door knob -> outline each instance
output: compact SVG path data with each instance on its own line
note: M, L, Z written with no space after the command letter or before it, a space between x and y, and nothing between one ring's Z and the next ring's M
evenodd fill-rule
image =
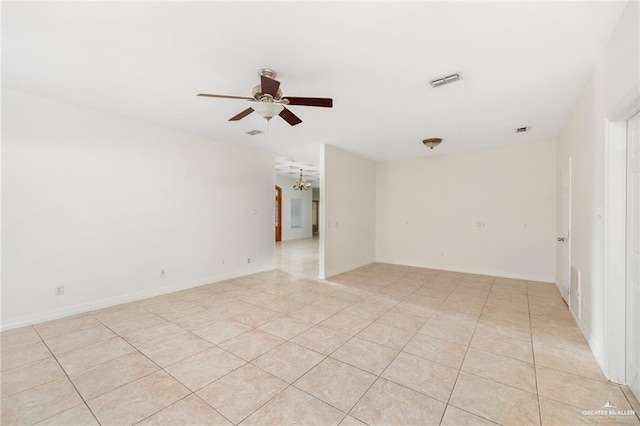
M565 237L558 237L557 240L558 242L562 242L566 241Z

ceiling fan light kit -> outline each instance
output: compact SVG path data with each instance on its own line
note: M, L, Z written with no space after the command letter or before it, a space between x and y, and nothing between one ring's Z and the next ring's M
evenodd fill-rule
M257 113L268 121L276 115L280 114L280 112L284 109L283 105L279 103L269 102L256 102L252 104L251 108Z
M442 139L440 138L431 138L423 140L423 144L431 149L432 149L437 146L442 142Z
M333 104L332 98L290 97L283 97L283 93L280 88L280 82L275 80L276 72L267 68L263 68L258 73L262 82L253 88L252 97L247 97L199 93L198 96L220 98L246 100L251 102L251 106L228 120L230 121L238 121L255 111L257 113L268 121L276 115L278 115L292 126L299 124L303 121L284 105L322 107L331 108Z

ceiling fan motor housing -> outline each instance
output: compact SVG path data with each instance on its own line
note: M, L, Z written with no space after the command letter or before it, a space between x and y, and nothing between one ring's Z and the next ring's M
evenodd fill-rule
M270 94L263 92L260 83L254 87L252 91L252 95L257 101L270 102L277 101L281 99L283 94L281 89L278 90L275 96L271 96Z

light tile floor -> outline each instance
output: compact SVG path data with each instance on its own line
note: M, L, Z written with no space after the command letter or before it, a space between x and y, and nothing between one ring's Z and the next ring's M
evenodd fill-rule
M304 276L315 279L318 275L319 249L319 237L315 236L314 238L285 241L276 243L276 261L279 269L296 275Z
M2 424L80 425L177 424L208 425L249 424L270 425L430 425L503 424L507 425L640 424L637 416L585 416L583 410L600 410L607 402L624 411L639 407L627 388L606 382L554 285L550 284L376 263L325 281L304 277L318 273L313 241L301 241L310 253L292 253L283 269L262 273L2 333Z

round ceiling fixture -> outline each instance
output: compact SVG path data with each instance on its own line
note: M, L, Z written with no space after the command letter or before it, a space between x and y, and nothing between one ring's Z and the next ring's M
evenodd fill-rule
M440 138L431 138L423 140L423 144L431 149L432 149L437 146L442 142L442 139Z

